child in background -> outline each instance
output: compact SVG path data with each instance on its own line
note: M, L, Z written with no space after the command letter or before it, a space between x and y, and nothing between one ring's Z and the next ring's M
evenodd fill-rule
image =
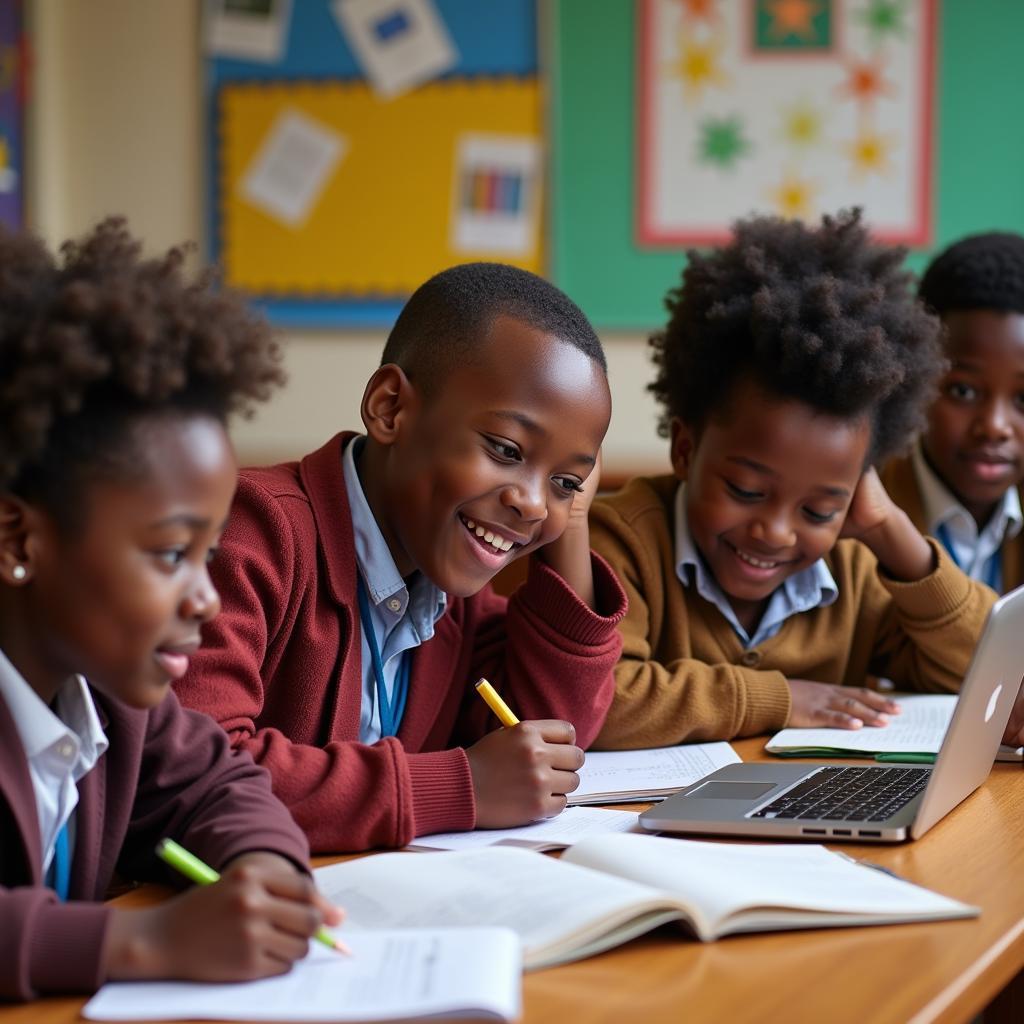
M182 279L180 252L144 262L121 221L108 220L79 244L67 243L57 264L36 239L0 231L0 836L0 999L28 999L48 992L92 990L106 979L242 980L285 972L307 950L309 937L323 920L336 922L339 915L318 896L307 872L307 842L272 793L266 773L230 747L217 724L180 706L169 684L183 673L220 601L206 571L234 492L237 465L223 425L228 411L264 396L280 378L276 350L265 328L236 299ZM151 908L126 910L101 903L113 875L169 880L153 849L160 838L173 837L224 874L217 884L194 889Z
M1024 237L1008 233L987 233L966 238L950 246L929 265L920 284L919 296L941 318L946 352L950 365L928 414L928 427L908 457L895 459L885 467L881 478L894 501L908 513L918 528L937 537L964 572L1003 593L1024 583L1024 545L1020 488L1024 473Z
M926 539L886 494L872 465L910 443L942 367L937 323L913 296L900 250L871 244L856 212L825 219L816 229L767 217L740 221L730 244L706 254L690 252L680 288L669 294L669 327L651 340L659 373L651 389L665 408L660 431L671 436L672 476L635 479L616 495L595 502L591 519L594 544L623 581L629 598L615 700L595 747L624 748L749 736L789 726L858 727L885 724L898 705L862 684L869 674L888 676L904 689L956 690L995 595L960 572L938 544Z
M434 276L409 299L388 338L381 365L366 385L361 410L366 434L340 433L300 462L244 472L214 573L225 611L206 631L207 642L175 689L184 703L216 717L235 743L271 771L275 789L320 852L400 846L431 832L515 825L558 813L579 781L576 772L611 703L620 644L616 627L625 610L623 591L605 563L591 557L587 516L611 406L603 351L586 318L565 295L539 277L509 266L482 263L457 266ZM510 600L493 594L488 581L513 558L531 556L528 579ZM486 675L524 722L502 730L472 685Z

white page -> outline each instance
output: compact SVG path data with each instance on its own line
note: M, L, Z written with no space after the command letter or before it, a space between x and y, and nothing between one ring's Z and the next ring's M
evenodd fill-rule
M664 897L630 881L601 874L528 850L497 846L473 850L425 854L402 852L373 855L316 869L313 874L319 888L330 901L345 908L347 924L354 928L491 925L509 927L520 936L527 968L548 962L546 952L570 933L589 938L607 934L618 923L635 919L639 909L664 904Z
M234 984L175 982L108 983L83 1007L83 1017L96 1020L206 1019L264 1021L378 1021L438 1014L455 1015L471 1010L512 1021L520 1015L521 963L518 938L506 929L442 929L360 932L347 927L338 931L354 951L350 958L311 942L309 955L284 976Z
M515 828L432 834L419 837L411 844L411 848L439 850L459 850L503 844L512 844L539 849L554 849L563 848L590 836L639 830L637 812L591 807L569 807L556 817Z
M580 786L569 798L570 804L586 802L597 794L604 796L607 801L635 799L647 799L642 794L656 793L665 795L688 786L723 766L742 761L728 742L711 743L678 745L669 747L619 751L590 751L580 772Z
M617 835L588 840L567 851L562 861L586 866L668 891L686 904L700 907L712 924L743 908L794 908L857 914L893 915L961 910L964 905L879 871L855 863L816 844L731 844L637 835Z

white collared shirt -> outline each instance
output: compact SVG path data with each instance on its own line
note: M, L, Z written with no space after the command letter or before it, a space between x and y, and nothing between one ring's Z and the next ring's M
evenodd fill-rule
M343 454L343 473L351 513L358 570L366 586L373 626L383 665L386 697L391 700L402 656L433 637L435 624L445 612L446 594L419 572L408 589L396 565L363 491L354 458L366 438L358 437L350 441ZM360 742L373 743L381 738L381 722L373 663L366 631L361 629L362 691L360 714Z
M69 842L73 851L74 835L72 814L78 802L77 782L91 770L109 745L85 680L80 674L68 678L58 692L52 709L45 704L4 654L0 650L0 697L4 700L13 719L27 759L36 802L43 855L42 869L45 874L53 857L57 835L65 822L69 822Z
M675 536L676 574L684 586L695 586L700 595L719 609L748 649L776 635L788 618L796 614L834 603L838 596L838 587L823 559L785 578L770 596L768 604L753 635L749 635L738 620L729 600L704 562L690 533L685 508L685 484L680 483L675 500Z
M914 447L911 458L914 473L922 498L927 532L951 546L950 554L958 566L971 578L990 583L997 591L1002 588L1000 552L1004 541L1016 537L1024 524L1019 494L1015 486L1008 487L985 527L979 531L973 517L939 478L928 464L919 441ZM995 557L995 565L988 565Z

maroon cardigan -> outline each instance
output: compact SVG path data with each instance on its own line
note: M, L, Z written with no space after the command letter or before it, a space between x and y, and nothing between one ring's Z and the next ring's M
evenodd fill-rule
M358 742L362 677L353 529L342 469L342 448L355 435L343 433L299 462L244 472L212 575L224 602L221 614L204 629L204 644L176 689L183 702L216 718L236 743L271 771L275 791L305 831L315 852L351 851L406 844L419 834L473 828L476 816L471 774L464 749L498 724L471 684L487 675L523 718L562 718L574 723L579 745L588 746L601 727L614 693L613 669L622 645L616 628L625 611L625 594L606 564L594 555L597 603L603 614L596 614L546 565L534 561L527 581L509 601L488 588L469 599L451 598L432 638L414 652L408 701L398 736L369 745Z
M183 709L172 693L151 711L133 709L92 692L110 746L80 783L69 902L63 903L43 884L41 842L34 791L17 729L5 701L0 696L0 999L28 999L46 992L94 990L101 982L100 967L111 910L102 900L115 870L126 878L169 880L166 870L153 854L157 841L166 836L175 839L217 869L241 853L258 849L278 852L306 869L308 850L305 839L271 791L267 774L246 755L234 753L222 731L206 717Z

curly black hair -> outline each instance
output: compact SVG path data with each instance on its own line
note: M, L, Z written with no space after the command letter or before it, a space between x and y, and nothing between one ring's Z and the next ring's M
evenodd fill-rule
M247 413L253 400L263 400L283 379L279 350L264 320L249 310L238 295L215 288L215 275L208 270L189 281L183 271L184 249L173 248L160 258L141 258L141 248L121 218L108 218L82 239L65 243L56 260L37 237L0 228L0 490L40 503L63 527L71 526L82 487L97 477L130 477L144 461L133 427L140 419L157 415L207 415L224 422L232 411Z
M856 209L823 218L819 228L772 217L754 217L736 222L732 242L708 253L689 251L681 286L670 291L665 299L670 318L666 329L649 339L658 376L648 388L664 407L658 431L667 437L674 417L699 430L711 416L724 412L737 379L745 377L783 398L798 400L826 414L852 419L868 414L873 425L868 464L878 464L907 446L924 422L924 415L944 365L939 339L939 323L913 294L912 275L901 268L905 250L872 243Z
M920 282L919 294L926 305L940 316L955 310L988 310L1024 314L1024 236L1007 232L991 232L966 237L949 246L929 264Z
M452 366L473 357L473 350L483 342L494 319L506 315L578 348L606 371L606 360L600 341L583 312L557 287L535 274L507 264L478 262L453 266L433 276L415 291L403 308L387 340L381 362L398 364L427 394L432 394Z

